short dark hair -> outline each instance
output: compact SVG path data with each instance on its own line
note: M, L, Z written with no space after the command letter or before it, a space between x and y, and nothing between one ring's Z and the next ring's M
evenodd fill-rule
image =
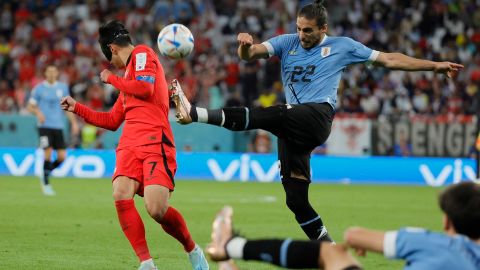
M128 31L122 23L116 20L112 20L100 26L99 31L99 41L102 51L106 57L110 62L111 58L111 52L109 46L111 44L115 44L122 47L125 47L132 44L132 42Z
M452 185L442 192L439 197L439 204L441 209L452 223L454 228L457 233L468 236L470 238L475 240L480 239L480 185L474 183L469 181L470 182L462 182L458 184Z
M325 0L313 0L313 2L312 3L307 5L300 9L298 13L297 17L304 17L309 20L315 19L318 27L322 27L323 25L327 24L328 16L327 10L326 9L323 4Z

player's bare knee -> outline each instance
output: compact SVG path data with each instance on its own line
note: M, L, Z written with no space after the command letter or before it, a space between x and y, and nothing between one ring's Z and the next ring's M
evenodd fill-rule
M167 211L169 206L167 205L169 204L159 203L146 203L146 205L145 206L148 213L152 218L159 222L163 219L163 217Z
M113 190L113 195L112 195L114 200L116 201L121 200L131 199L133 197L128 190L128 189L117 188Z

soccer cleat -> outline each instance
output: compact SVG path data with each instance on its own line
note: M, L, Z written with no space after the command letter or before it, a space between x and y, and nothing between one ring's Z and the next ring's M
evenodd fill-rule
M142 262L141 263L139 267L138 270L158 270L158 269L155 265L152 259L147 260Z
M318 238L318 240L322 241L331 242L332 244L336 244L335 243L328 233L328 232L325 226L322 226L322 228L320 234Z
M42 185L42 190L44 195L48 196L52 196L56 195L56 194L51 185Z
M226 251L226 245L233 236L232 221L233 212L233 208L229 206L224 206L219 212L216 216L212 225L212 231L211 235L212 241L207 247L206 251L210 258L215 261L225 261L229 259L228 255Z
M186 97L179 83L175 78L171 83L169 87L172 92L172 98L175 104L176 110L176 114L177 122L184 125L187 124L192 123L192 119L190 115L190 111L192 106Z
M192 251L188 253L188 257L192 266L192 270L208 270L209 266L207 261L201 248L197 245L195 245L195 247Z

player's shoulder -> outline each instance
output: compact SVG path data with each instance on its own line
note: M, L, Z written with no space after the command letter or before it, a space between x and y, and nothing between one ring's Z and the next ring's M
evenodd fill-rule
M293 42L297 40L299 41L298 34L292 33L288 33L290 34L284 34L278 35L274 37L271 39L270 40L274 39L280 42L288 41L289 42Z
M420 242L429 243L435 243L437 244L450 242L452 238L452 237L443 233L431 231L423 228L410 227L407 227L400 229L398 233L400 237L406 238L409 239L415 239Z
M144 53L151 54L155 54L155 51L150 47L144 44L138 44L140 45L135 46L133 52L132 50L132 54Z
M356 42L355 40L349 37L343 36L328 36L326 42L335 44L346 45L351 45L351 44Z

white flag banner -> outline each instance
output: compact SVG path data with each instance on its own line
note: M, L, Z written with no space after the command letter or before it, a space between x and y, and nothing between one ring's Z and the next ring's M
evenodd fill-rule
M337 115L334 119L331 133L326 143L326 150L327 154L336 155L369 155L371 152L371 131L372 125L371 120L365 117L345 116L341 116Z

